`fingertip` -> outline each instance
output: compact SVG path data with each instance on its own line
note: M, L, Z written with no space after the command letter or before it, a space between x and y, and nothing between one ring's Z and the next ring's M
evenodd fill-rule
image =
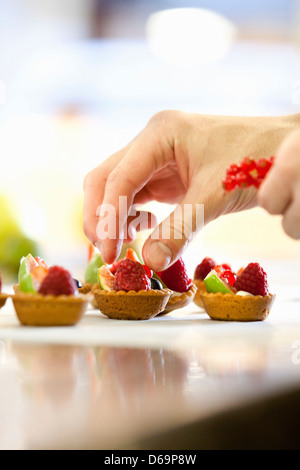
M108 240L98 240L95 244L101 254L103 260L107 265L114 263L119 256L121 251L123 240L112 240L106 239Z
M257 197L258 205L267 211L267 212L272 213L272 208L273 210L272 203L272 199L270 196L270 194L267 189L264 188L266 187L261 187L258 192Z
M173 253L170 247L161 241L157 240L155 241L151 241L145 244L143 248L142 253L145 264L156 272L162 271L168 268L173 258Z
M266 210L269 214L274 215L284 214L283 213L289 204L291 196L290 193L290 189L288 184L283 184L282 180L278 178L276 174L273 174L263 182L258 192L257 199L259 206Z
M300 197L295 196L294 200L290 204L285 211L283 215L282 224L283 229L288 236L295 240L299 240L300 236L300 210L299 212L300 204Z

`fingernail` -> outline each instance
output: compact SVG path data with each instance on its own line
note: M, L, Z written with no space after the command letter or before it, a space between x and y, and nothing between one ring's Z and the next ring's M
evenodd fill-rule
M171 261L173 255L171 250L168 246L158 240L157 242L152 242L147 249L146 254L147 260L149 265L156 271L161 271L167 268Z

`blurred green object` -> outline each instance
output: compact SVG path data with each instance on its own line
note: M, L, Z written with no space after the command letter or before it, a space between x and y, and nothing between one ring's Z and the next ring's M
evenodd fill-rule
M16 222L16 217L12 206L6 197L0 194L0 243L4 239L11 235L19 234L21 233L21 229L17 221Z
M6 197L0 194L0 266L3 276L12 280L16 278L18 273L21 258L31 252L33 256L39 256L39 248L37 243L33 240L29 238L23 233L21 228L18 223L12 206Z
M1 240L0 247L0 265L1 269L5 275L13 278L17 277L18 272L21 258L29 252L34 256L39 256L39 251L37 243L34 241L21 234L18 235L14 235Z
M85 273L85 282L87 283L96 284L98 280L98 270L104 263L104 261L103 261L100 253L95 253L92 257L87 266Z

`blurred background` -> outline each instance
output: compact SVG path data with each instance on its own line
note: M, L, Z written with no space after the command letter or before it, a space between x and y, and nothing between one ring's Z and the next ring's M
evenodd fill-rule
M44 256L49 263L63 264L80 277L85 268L87 256L87 241L82 232L81 219L83 178L87 172L129 141L143 128L154 113L163 109L180 109L199 113L242 115L277 115L300 112L300 5L298 0L202 0L197 1L159 0L0 0L0 268L7 274L15 275L21 256L31 252ZM288 238L283 232L280 218L269 216L257 208L245 213L224 217L207 226L187 252L186 259L190 270L206 255L215 256L221 263L237 258L239 263L262 259L276 267L279 259L291 267L300 260L300 244ZM168 207L154 204L153 208L161 219L169 211Z

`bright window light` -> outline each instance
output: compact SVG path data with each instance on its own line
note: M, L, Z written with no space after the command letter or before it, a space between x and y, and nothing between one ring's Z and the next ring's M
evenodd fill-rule
M197 8L179 8L174 9L159 11L149 16L146 25L146 36L152 53L158 58L171 65L180 66L194 66L212 63L223 59L226 55L236 35L236 28L229 20L219 14L209 10Z

